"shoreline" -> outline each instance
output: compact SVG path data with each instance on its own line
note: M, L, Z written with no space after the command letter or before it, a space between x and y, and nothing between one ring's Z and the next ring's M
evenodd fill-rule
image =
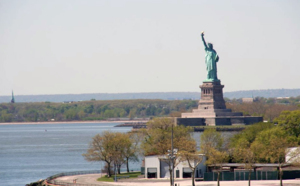
M48 124L69 124L86 123L119 123L124 123L129 122L131 123L146 122L150 120L95 120L93 121L52 121L34 122L4 122L0 123L0 127L2 125L31 125Z

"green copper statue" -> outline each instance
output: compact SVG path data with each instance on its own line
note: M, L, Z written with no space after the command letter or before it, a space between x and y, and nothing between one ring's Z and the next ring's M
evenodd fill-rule
M202 32L201 35L202 39L205 49L206 54L205 59L206 66L207 72L207 80L206 78L205 82L219 81L217 77L217 67L216 63L218 62L219 58L218 54L216 52L213 48L213 44L210 43L206 44L204 37L204 32Z

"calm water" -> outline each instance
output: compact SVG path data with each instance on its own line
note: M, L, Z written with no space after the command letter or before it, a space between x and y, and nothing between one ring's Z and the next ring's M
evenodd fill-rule
M87 149L92 137L101 132L107 130L118 132L126 132L131 130L131 128L127 128L114 127L117 123L83 123L78 124L51 124L29 125L4 125L0 126L0 186L19 186L42 179L61 172L65 172L87 170L100 170L105 163L93 162L93 163L85 161L82 155ZM133 163L130 168L135 170L140 168L140 163Z

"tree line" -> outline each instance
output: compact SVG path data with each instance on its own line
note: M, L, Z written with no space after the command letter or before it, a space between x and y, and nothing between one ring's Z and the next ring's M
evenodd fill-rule
M282 111L286 111L287 110L291 111L300 109L300 97L295 97L297 98L291 97L292 98L278 100L274 98L266 98L258 97L254 99L254 102L250 103L243 103L241 100L237 99L231 99L233 100L226 99L226 107L230 109L234 112L242 112L244 115L249 116L262 116L265 121L267 121L272 122L275 118L279 116Z
M210 128L205 130L199 139L195 139L191 136L193 131L190 127L178 126L174 126L174 118L155 118L149 121L146 129L142 129L137 133L130 134L135 138L127 137L128 141L128 145L122 145L126 140L121 136L126 134L105 132L94 137L86 154L82 155L89 161L105 161L107 164L107 170L108 176L111 176L111 171L110 164L112 163L118 168L126 162L127 168L129 159L135 160L138 154L145 156L152 155L161 155L160 159L168 164L170 173L170 177L172 177L171 171L172 165L175 167L179 163L186 160L192 171L192 185L194 186L194 173L198 164L202 162L203 158L200 154L204 154L207 159L206 164L214 167L218 174L218 186L219 184L219 176L224 163L245 163L245 169L249 171L251 176L251 171L254 167L254 163L277 163L279 166L279 172L280 182L282 186L282 164L286 162L285 157L288 147L300 146L300 110L294 111L285 111L271 123L259 123L248 126L241 132L234 135L230 138L226 138L214 128ZM171 132L173 129L174 139L173 141L174 147L179 150L174 158L174 164L169 158L171 146ZM292 163L300 165L299 157L300 151L296 151L289 155L296 157ZM200 139L200 150L196 145ZM249 177L249 186L250 184L250 175Z
M0 122L19 122L52 121L72 121L77 120L81 121L92 120L105 120L109 118L128 118L132 119L137 117L142 118L157 116L166 116L189 110L197 106L197 101L191 100L174 100L170 101L166 100L118 100L102 101L90 100L92 101L87 101L67 103L53 103L49 102L39 103L4 103L0 104Z
M198 104L196 100L101 100L90 100L92 101L87 101L67 103L54 103L50 102L30 103L4 103L0 104L0 122L25 122L48 121L70 121L105 120L109 118L131 118L129 119L137 118L162 117L167 116L176 117L180 117L182 112L189 112L193 109L197 108ZM261 116L268 121L272 121L279 116L282 111L287 110L299 110L300 108L298 97L287 99L289 103L285 104L277 101L273 98L255 98L255 102L251 103L243 103L239 100L233 99L232 100L226 99L226 107L233 110L235 112L243 112L244 115Z

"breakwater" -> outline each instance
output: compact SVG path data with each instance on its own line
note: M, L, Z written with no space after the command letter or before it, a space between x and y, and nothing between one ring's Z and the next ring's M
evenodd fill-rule
M148 122L128 122L114 126L117 127L132 127L134 129L146 128L147 127L146 123Z
M210 127L202 126L200 127L192 127L194 128L194 132L202 132L206 129L212 128L216 128L217 131L223 132L240 131L244 130L245 128L245 126L229 126L231 127L225 126L220 126ZM117 127L132 127L134 129L147 128L146 122L128 122L114 126Z

